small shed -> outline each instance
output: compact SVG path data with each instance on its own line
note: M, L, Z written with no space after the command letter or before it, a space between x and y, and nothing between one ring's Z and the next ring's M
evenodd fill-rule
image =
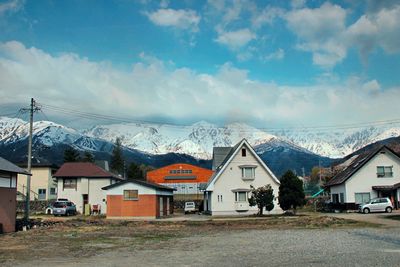
M107 203L107 218L113 218L117 219L126 218L136 218L151 219L164 217L173 214L173 193L174 189L169 187L156 184L151 182L147 182L139 180L127 180L101 188L106 191Z
M23 169L4 159L0 157L0 233L6 233L15 231L16 214L16 205L17 183L17 174L31 175Z

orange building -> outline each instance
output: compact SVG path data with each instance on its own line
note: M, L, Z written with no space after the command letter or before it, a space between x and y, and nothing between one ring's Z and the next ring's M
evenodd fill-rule
M213 174L212 170L199 167L189 164L179 163L170 165L151 171L147 172L147 181L171 187L175 189L174 194L177 195L176 199L201 199L203 196L202 190L205 186Z
M107 201L107 218L147 218L147 219L164 217L173 214L173 191L174 189L153 183L135 180L126 180L101 188L106 191Z

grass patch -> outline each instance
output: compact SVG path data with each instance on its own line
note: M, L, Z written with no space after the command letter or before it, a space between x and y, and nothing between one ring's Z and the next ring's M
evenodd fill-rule
M400 215L386 215L388 216L384 216L384 218L394 220L400 221Z

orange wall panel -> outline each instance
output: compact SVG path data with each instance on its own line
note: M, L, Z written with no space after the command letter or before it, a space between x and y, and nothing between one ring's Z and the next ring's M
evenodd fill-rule
M156 207L157 195L139 195L138 200L124 200L122 195L107 195L107 216L114 217L156 217Z
M214 171L189 164L173 164L148 172L147 175L147 180L151 182L158 183L207 183ZM195 179L164 179L168 176L175 176L179 177L186 176L195 176ZM182 174L171 174L170 171L172 170L192 170L192 173L188 174L186 173Z

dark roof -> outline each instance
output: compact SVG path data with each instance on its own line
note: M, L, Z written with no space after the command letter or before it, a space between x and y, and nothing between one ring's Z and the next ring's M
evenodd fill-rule
M27 171L21 168L5 159L1 157L0 158L0 171L3 171L8 172L21 174L30 175Z
M154 183L147 181L137 180L129 179L131 180L126 180L116 183L106 186L101 189L106 190L116 187L117 187L124 184L131 183L132 183L148 187L165 191L173 191L176 189L165 186Z
M386 149L386 150L390 152L396 156L400 159L400 156L391 149L385 145L376 148L371 151L363 153L358 156L342 171L337 174L329 181L327 183L324 187L328 187L341 184L347 180L362 167L377 154L381 151Z
M244 139L241 140L241 141L237 143L234 147L229 147L229 149L228 151L228 147L219 147L220 150L218 151L218 146L217 148L217 152L219 152L220 153L216 156L219 157L218 162L215 163L219 163L219 164L215 166L215 170L213 165L213 171L214 169L217 173L218 172L220 168L226 164L226 163L237 149L239 145L243 142ZM226 153L224 157L222 157L224 152L225 153ZM214 153L213 151L213 155L214 157ZM214 160L213 158L213 162L214 164Z
M225 159L227 155L231 152L232 148L233 147L214 147L213 149L212 166L212 170L216 170L221 164Z
M64 163L60 168L53 176L56 177L74 177L97 178L110 178L123 179L112 173L105 170L98 166L93 163L87 162L70 162L68 163Z

